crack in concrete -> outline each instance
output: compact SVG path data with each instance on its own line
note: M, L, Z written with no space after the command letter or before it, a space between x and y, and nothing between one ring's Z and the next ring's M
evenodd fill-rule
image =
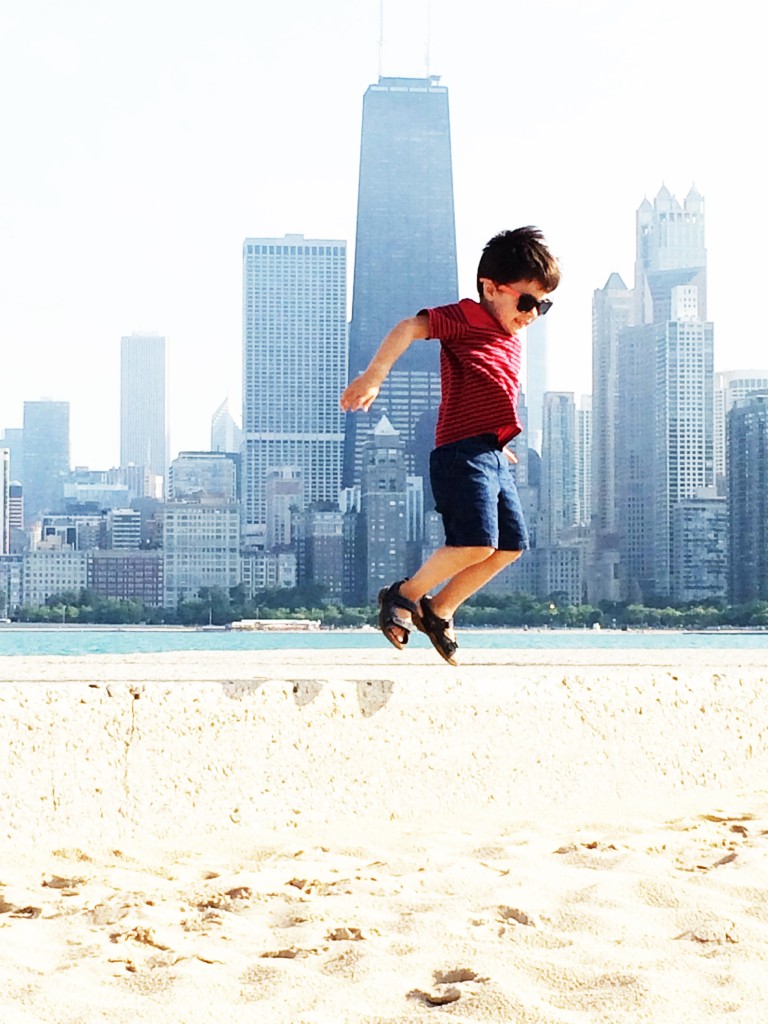
M123 787L126 797L128 797L128 785L129 755L136 731L136 716L135 705L141 694L136 690L130 689L131 702L130 705L130 727L127 739L125 741L125 752L123 782Z

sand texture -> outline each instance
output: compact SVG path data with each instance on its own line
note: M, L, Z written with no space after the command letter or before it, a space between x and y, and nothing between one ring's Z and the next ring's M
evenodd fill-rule
M768 1022L768 673L757 651L470 651L454 670L423 649L397 653L383 643L381 651L219 653L0 659L0 1022L34 1024L388 1024L441 1020L522 1024L691 1024Z

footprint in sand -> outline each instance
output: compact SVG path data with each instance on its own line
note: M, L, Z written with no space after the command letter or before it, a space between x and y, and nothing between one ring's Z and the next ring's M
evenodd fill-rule
M88 912L91 921L94 925L101 926L112 926L129 915L131 909L130 905L125 904L121 899L110 902L99 903Z
M717 945L732 944L737 944L739 940L735 923L732 921L713 918L704 918L698 922L690 929L676 936L676 940L688 940L702 944L713 944Z
M406 997L410 999L418 999L430 1006L442 1006L458 1001L464 993L457 985L469 983L481 984L487 982L488 978L479 977L474 970L467 968L456 968L445 971L437 970L433 973L434 983L428 990L418 989L411 990Z
M116 943L127 941L131 941L152 947L162 951L167 951L171 948L159 941L155 934L153 929L143 926L137 926L124 932L115 932L110 935L110 941Z
M741 822L748 820L753 820L752 816L744 815L737 818L717 815L701 815L696 824L674 822L670 827L677 831L690 832L692 841L675 856L675 866L682 871L692 873L705 873L734 863L739 858L739 851L751 848L754 841L750 828Z
M501 905L498 909L500 920L504 923L515 923L526 926L533 927L537 927L533 918L525 912L519 909Z
M328 932L327 939L330 941L363 941L365 937L360 929L356 927L338 927Z
M196 903L196 909L202 912L212 910L234 912L245 909L245 905L251 900L253 894L251 889L247 886L237 886L225 891L220 891L204 896Z
M9 915L11 918L18 919L34 920L40 917L42 913L42 908L34 906L27 906L23 907L13 907Z
M87 884L87 879L79 876L65 877L54 874L50 879L43 880L42 887L54 889L60 892L62 896L74 896L79 895L79 890L83 885Z

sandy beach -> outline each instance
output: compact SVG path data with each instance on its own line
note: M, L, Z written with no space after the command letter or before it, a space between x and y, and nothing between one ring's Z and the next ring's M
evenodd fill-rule
M760 651L469 651L453 670L424 650L395 652L382 641L382 651L217 653L0 659L0 1020L5 1024L219 1024L389 1024L441 1020L522 1024L699 1024L722 1021L763 1024L768 1020L768 673Z

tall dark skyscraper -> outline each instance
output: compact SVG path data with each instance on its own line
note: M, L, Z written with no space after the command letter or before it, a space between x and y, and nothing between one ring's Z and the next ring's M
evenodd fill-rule
M381 78L364 93L352 311L349 344L349 378L364 370L384 336L399 320L417 313L421 308L458 301L458 288L448 94L435 75L427 78ZM359 484L362 446L384 413L405 444L409 471L424 472L426 459L422 447L433 442L433 430L423 429L435 421L440 398L438 345L419 341L397 362L371 412L348 415L346 424L344 476L346 485Z
M736 401L728 415L727 447L730 560L730 598L735 603L768 599L768 392L758 392Z

